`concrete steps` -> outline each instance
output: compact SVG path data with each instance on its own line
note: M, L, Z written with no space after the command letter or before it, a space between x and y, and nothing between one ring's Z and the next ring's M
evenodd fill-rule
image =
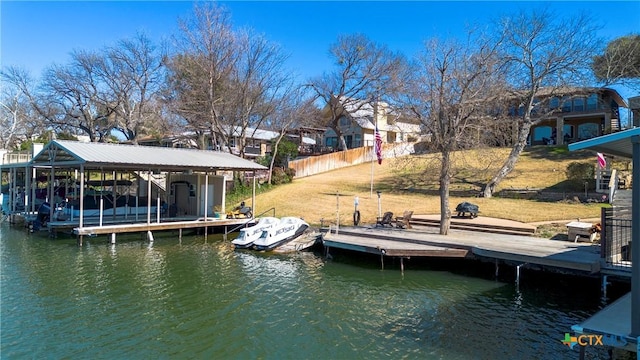
M450 229L471 231L491 233L511 235L534 236L537 227L526 224L521 224L504 220L478 217L473 219L464 219L452 218ZM439 215L437 218L424 216L420 217L413 217L410 222L412 226L440 227Z

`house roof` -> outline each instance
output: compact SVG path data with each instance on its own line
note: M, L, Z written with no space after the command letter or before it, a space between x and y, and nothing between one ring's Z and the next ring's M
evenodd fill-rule
M344 109L360 128L373 130L375 129L374 118L374 109L371 104L363 100L357 100L341 97L340 101ZM386 102L378 102L380 110L386 112L387 115L396 116L399 118L392 124L377 123L379 130L391 132L414 133L420 132L420 124L403 121L399 116L398 112L390 108Z
M632 145L634 138L640 136L640 128L633 128L631 129L622 131L594 138L574 143L568 145L568 149L571 151L586 149L617 156L628 158L633 158L633 150Z
M133 170L148 170L175 171L192 170L197 171L230 170L244 171L255 170L262 170L267 168L254 162L224 152L187 149L115 144L97 143L84 143L71 141L55 140L46 145L31 161L31 165L37 167L48 167L53 165L58 167L83 165L87 168Z

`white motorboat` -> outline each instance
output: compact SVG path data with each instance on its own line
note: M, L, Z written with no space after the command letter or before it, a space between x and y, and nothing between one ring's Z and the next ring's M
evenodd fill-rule
M237 249L243 249L252 247L255 240L257 240L261 236L264 231L269 229L280 222L279 218L271 217L261 217L255 225L241 229L238 235L232 242Z
M257 250L266 251L272 250L295 239L304 233L310 226L303 220L297 217L282 217L278 224L264 231L260 237L253 244L253 248Z

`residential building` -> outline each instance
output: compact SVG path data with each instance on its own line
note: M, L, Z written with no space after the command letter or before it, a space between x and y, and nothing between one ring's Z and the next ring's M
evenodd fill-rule
M608 88L585 88L542 89L531 114L542 119L530 129L530 145L566 144L592 138L622 130L620 115L620 109L628 107L625 101L616 90ZM510 115L518 116L522 111L522 107L517 110L513 106L510 110Z
M278 132L261 129L247 128L246 133L244 150L245 158L253 158L265 156L271 153L271 140L279 136ZM186 133L165 136L161 138L151 137L138 139L138 144L143 145L179 148L197 148L196 134L192 132L184 132ZM228 144L221 144L215 141L215 137L209 135L205 137L205 141L208 145L208 150L213 150L229 152L235 155L240 155L240 149L239 145L241 140L239 127L234 130L234 136L230 138ZM302 147L312 146L316 144L316 140L303 134L300 141L300 134L292 130L285 135L291 140L297 143Z
M372 104L366 101L343 98L338 103L338 113L343 113L339 121L339 125L348 149L369 146L373 146L376 126L384 143L403 143L416 141L420 138L421 128L417 120L410 119L395 111L385 102L376 102ZM338 148L339 140L335 131L329 128L325 132L324 136L325 146L334 149ZM330 109L328 104L323 111L325 116L329 116Z

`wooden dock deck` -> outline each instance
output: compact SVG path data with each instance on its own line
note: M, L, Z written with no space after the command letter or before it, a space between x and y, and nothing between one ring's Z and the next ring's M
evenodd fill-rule
M313 230L305 233L292 241L285 244L274 249L273 250L274 253L288 253L301 251L306 250L312 247L318 243L322 236L321 232Z
M201 228L208 227L232 227L239 226L247 222L247 219L224 219L209 218L205 219L201 219L182 221L175 221L153 222L148 223L144 222L114 224L110 224L99 226L91 226L77 227L73 228L73 234L80 236L89 236L119 233L130 233L152 231L159 231L181 229Z
M327 249L336 248L395 257L423 256L428 257L455 257L478 258L520 264L536 265L566 271L593 274L599 273L600 269L599 245L546 239L523 235L515 235L459 230L450 230L449 235L440 235L436 228L415 226L410 230L369 226L365 227L341 227L338 232L328 231L322 240Z

